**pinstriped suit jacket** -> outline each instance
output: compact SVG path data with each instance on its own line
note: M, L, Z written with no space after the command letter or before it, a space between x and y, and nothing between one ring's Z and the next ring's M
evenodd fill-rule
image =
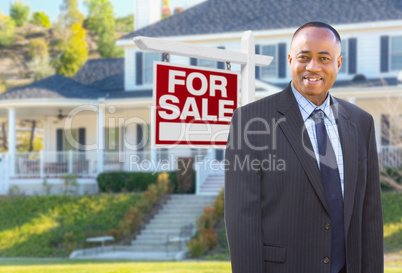
M226 151L225 190L225 220L233 273L330 273L331 229L327 204L319 170L309 138L296 101L289 85L285 90L237 109L233 116ZM334 97L331 103L337 122L342 148L344 164L344 215L347 273L383 273L383 228L378 163L373 120L370 115L354 105Z

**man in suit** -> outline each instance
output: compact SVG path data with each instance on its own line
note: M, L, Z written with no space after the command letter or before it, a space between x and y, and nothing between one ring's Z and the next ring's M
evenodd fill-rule
M378 164L373 117L354 105L330 95L329 91L335 81L342 64L340 36L334 28L322 22L310 22L300 27L294 34L288 59L292 80L283 91L236 109L233 116L226 151L225 190L225 220L233 273L240 273L379 273L383 272L383 227Z

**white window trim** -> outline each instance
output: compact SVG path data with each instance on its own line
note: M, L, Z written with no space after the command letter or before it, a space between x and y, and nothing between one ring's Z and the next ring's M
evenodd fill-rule
M275 76L271 77L263 77L263 73L262 72L264 68L265 67L261 67L260 70L260 78L264 80L266 80L279 79L278 74L278 59L279 43L276 43L272 44L261 44L260 47L260 54L262 55L264 45L265 46L275 46L275 55L272 62L274 62L275 64ZM271 64L272 65L274 63L271 63Z

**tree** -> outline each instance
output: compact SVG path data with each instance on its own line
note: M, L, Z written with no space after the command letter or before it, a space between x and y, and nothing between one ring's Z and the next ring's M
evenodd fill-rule
M55 28L57 32L57 29L61 37L57 46L57 50L58 54L55 58L55 67L57 67L57 72L68 77L72 77L82 66L87 61L88 53L87 44L85 38L85 31L82 25L85 16L79 12L78 7L77 0L63 0L63 4L61 6L61 14Z
M132 14L122 17L115 18L115 31L118 32L132 32L134 29L134 16L135 15Z
M85 18L85 17L78 9L78 5L77 0L63 0L61 7L60 19L63 21L65 27L70 27L78 23L78 24L82 24L82 23Z
M82 26L78 23L71 25L70 32L66 41L60 41L58 46L60 50L61 54L58 63L58 73L59 73L68 77L73 77L78 70L83 66L87 59L88 53L87 44L85 40L85 31Z
M2 14L1 9L0 12L0 47L10 46L14 43L15 29L15 21L11 20L9 16L6 16Z
M107 58L121 56L123 51L115 45L115 20L113 14L113 6L109 0L86 0L85 2L88 7L89 12L88 19L88 29L93 32L99 35L97 43L98 47L98 51L102 57Z
M10 7L10 14L11 18L15 21L17 27L22 27L28 19L29 15L29 11L30 9L29 5L24 5L22 1L17 1L13 3L12 3Z
M38 11L40 12L35 12L32 14L31 23L37 25L45 27L51 27L51 22L48 15L47 15L43 12L42 12Z

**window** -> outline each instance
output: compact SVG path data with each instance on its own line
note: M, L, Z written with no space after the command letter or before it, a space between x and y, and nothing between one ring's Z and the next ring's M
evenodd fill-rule
M392 37L391 40L391 46L390 50L391 54L391 70L402 70L402 36L397 36L399 37Z
M153 62L156 61L160 61L160 57L161 57L160 53L145 53L144 56L144 63L143 70L144 80L144 84L152 84L153 82Z
M274 58L271 64L268 66L261 67L261 73L260 77L263 79L272 78L276 78L277 76L277 62L276 45L263 45L265 46L261 46L261 54L264 55L273 56Z
M106 127L105 130L105 141L106 139L105 147L105 151L112 152L119 152L120 150L120 131L118 127Z
M85 145L85 128L75 128L66 130L62 129L57 129L56 132L56 150L59 151L76 151L80 150L77 144ZM72 137L72 139L69 138Z
M217 66L215 61L202 59L198 59L198 66L200 66L210 68L216 68Z
M78 151L76 150L78 149L73 146L74 142L80 143L80 142L78 138L78 129L71 129L69 130L65 130L65 134L63 134L64 138L63 139L63 145L64 143L63 151ZM73 137L73 142L69 143L71 142L67 139L68 132L66 131L70 131L71 133L72 139Z
M343 56L343 60L341 68L339 72L340 73L347 73L348 71L347 67L348 67L347 45L348 47L347 39L346 41L345 39L341 41L341 56Z

